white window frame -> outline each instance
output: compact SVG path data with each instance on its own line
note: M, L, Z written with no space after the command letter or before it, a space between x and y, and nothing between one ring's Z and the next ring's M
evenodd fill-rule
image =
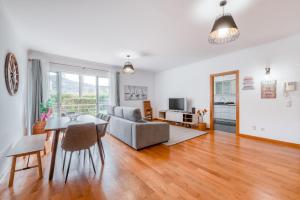
M83 76L93 76L95 75L85 74L80 74L76 72L68 71L58 71L50 70L49 73L56 73L57 75L56 85L57 89L57 95L58 101L57 101L58 115L61 116L61 105L62 87L61 89L62 83L62 73L66 73L75 74L79 76L79 96L81 97L82 94L81 89L82 91ZM108 78L109 80L109 96L111 102L112 88L112 77L106 76L96 75L96 114L99 113L99 78Z

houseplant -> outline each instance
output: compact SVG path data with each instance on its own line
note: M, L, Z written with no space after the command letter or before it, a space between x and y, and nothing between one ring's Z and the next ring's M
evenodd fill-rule
M51 117L52 113L52 104L51 100L49 100L45 103L41 103L40 106L40 111L41 115L40 120L35 122L32 128L32 134L42 134L47 133L47 141L50 133L45 131L46 121Z

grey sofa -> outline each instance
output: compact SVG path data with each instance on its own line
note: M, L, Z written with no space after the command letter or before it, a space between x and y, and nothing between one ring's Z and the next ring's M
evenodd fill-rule
M111 117L108 132L114 136L127 144L137 150L153 145L169 141L169 124L162 122L148 122L143 120L142 117L141 112L139 108L125 107L110 107L108 113Z

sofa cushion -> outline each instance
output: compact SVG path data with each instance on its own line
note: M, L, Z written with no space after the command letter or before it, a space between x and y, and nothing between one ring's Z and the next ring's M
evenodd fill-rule
M123 118L123 107L114 107L114 116L116 116L122 118Z
M141 112L139 108L127 107L123 107L123 115L124 119L125 119L135 122L142 122L142 117Z
M115 106L108 106L108 115L114 115L114 110Z

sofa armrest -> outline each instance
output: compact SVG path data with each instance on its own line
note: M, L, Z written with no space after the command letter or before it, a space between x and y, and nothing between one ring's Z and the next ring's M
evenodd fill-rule
M139 149L156 144L167 142L169 139L169 125L168 123L160 122L148 122L146 123L134 123L132 126L132 142L133 146L135 149Z

